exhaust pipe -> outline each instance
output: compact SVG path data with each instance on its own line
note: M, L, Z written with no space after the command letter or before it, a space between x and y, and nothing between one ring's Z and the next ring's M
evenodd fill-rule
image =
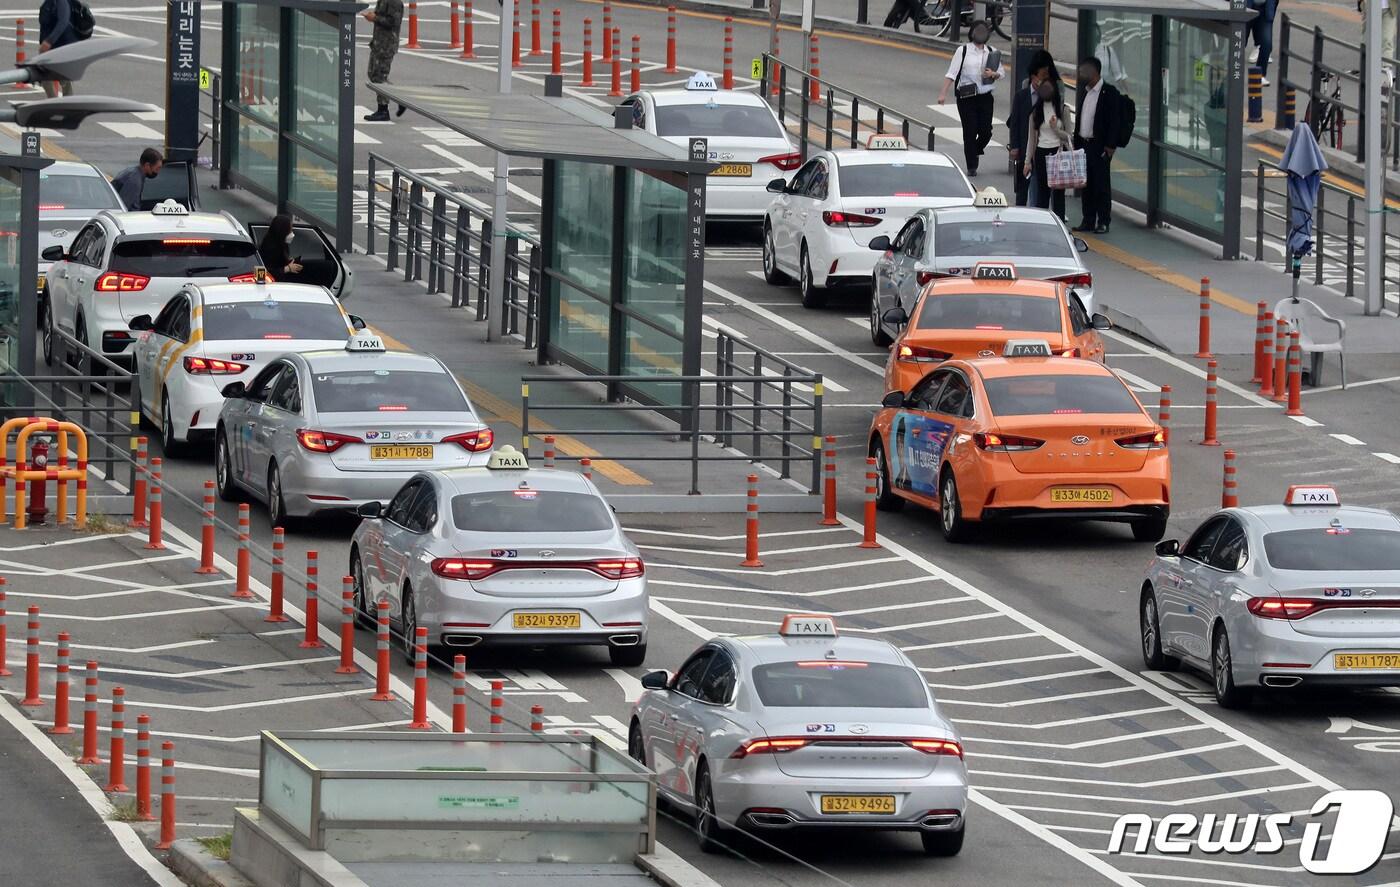
M640 643L640 636L637 634L622 634L618 635L613 635L609 637L608 641L610 645L620 647L635 646Z
M794 825L796 820L788 813L774 813L764 812L762 813L749 813L749 819L754 825L765 827L785 827Z
M927 828L949 828L955 826L960 817L957 813L951 814L941 814L928 816L921 820L921 826Z
M1289 688L1294 687L1302 682L1302 678L1297 676L1282 676L1271 675L1263 677L1262 682L1266 687L1279 688Z
M444 638L444 645L452 647L472 647L480 643L483 639L479 636L461 635L446 635Z

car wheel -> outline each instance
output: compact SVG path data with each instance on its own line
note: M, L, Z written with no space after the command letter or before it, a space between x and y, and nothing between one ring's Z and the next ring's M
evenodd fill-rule
M1235 709L1247 707L1252 697L1251 691L1236 685L1233 676L1233 664L1228 634L1223 625L1218 627L1213 641L1211 661L1214 692L1217 702L1222 708Z
M629 731L628 748L629 757L643 766L647 768L645 745L640 726L638 722L634 720L631 724Z
M805 308L818 309L825 307L826 301L826 292L815 285L807 246L803 242L800 255L800 272L799 283L802 304Z
M411 587L406 585L403 591L403 598L401 620L401 645L405 658L410 665L415 664L415 639L417 626L416 605Z
M231 502L238 501L241 497L238 489L232 480L232 473L229 449L225 431L221 427L217 433L215 458L216 484L219 495L222 500Z
M894 340L885 330L881 322L881 314L876 282L872 277L870 304L870 333L873 344L878 347L889 347Z
M781 285L789 282L789 277L777 267L776 252L771 226L765 223L763 237L762 260L764 279L769 285Z
M643 643L629 646L609 646L609 653L612 666L619 667L639 667L644 663L647 651L647 645Z
M177 439L173 423L172 413L168 396L168 392L162 392L161 405L161 442L164 455L168 458L174 458L179 456L184 448L183 442Z
M940 526L944 539L951 543L959 543L967 540L970 530L968 523L962 515L960 499L954 475L951 469L945 469L940 485Z
M55 337L51 303L45 297L44 302L44 312L40 319L43 357L46 365L52 366L54 361L54 341Z
M292 531L298 524L297 520L288 515L278 466L275 461L270 463L267 482L269 520L273 527L281 527L286 531Z
M1135 520L1131 524L1134 539L1139 542L1158 542L1165 536L1168 520L1165 516Z
M95 364L91 361L86 359L86 351L81 348L76 353L73 366L81 372L86 369L85 375L102 375L103 367L99 364ZM80 316L77 322L74 337L79 344L90 350L87 330L85 320Z
M889 465L883 444L878 439L872 442L870 449L870 455L875 459L876 505L879 510L892 512L902 510L905 500L894 493L890 478Z
M351 553L350 564L350 574L352 578L353 600L353 605L356 621L361 627L372 628L377 627L377 613L370 608L365 585L363 568L358 548L354 548Z
M707 766L702 763L697 774L695 794L696 800L696 831L699 848L706 853L718 853L727 849L722 840L726 830L716 815L711 781Z
M1144 589L1140 606L1140 633L1145 667L1151 670L1172 671L1179 667L1181 660L1163 653L1159 614L1154 594L1150 587Z
M965 833L965 821L954 831L929 831L921 832L920 836L925 854L930 856L949 857L957 855L960 851L963 845Z

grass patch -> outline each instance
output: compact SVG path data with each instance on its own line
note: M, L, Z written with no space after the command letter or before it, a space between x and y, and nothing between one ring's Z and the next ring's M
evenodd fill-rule
M210 854L223 861L228 861L230 857L232 834L226 833L212 837L202 837L195 839Z
M109 818L114 821L129 823L141 821L137 811L137 805L134 799L132 801L125 803L113 805Z
M112 534L125 532L126 528L121 521L99 512L90 512L87 517L87 522L82 531L98 535Z

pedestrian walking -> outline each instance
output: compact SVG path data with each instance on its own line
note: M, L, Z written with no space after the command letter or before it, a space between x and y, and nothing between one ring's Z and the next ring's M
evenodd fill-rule
M374 9L364 12L363 17L373 26L368 67L368 76L371 83L387 83L393 59L398 49L400 30L404 9L402 0L376 0ZM376 110L363 118L370 122L386 122L390 120L387 101L379 97ZM400 117L406 109L400 104L395 115Z
M73 3L68 0L43 0L39 9L39 53L77 42L81 39L73 23ZM56 81L43 81L42 86L49 99L61 94L67 96L73 94L73 84L69 79Z
M1032 56L1029 63L1029 75L1012 97L1010 112L1007 121L1009 134L1007 143L1014 181L1015 205L1024 206L1028 205L1029 179L1021 173L1031 113L1039 98L1037 90L1040 82L1050 76L1059 79L1051 54L1044 50L1037 50Z
M1274 21L1279 0L1247 0L1247 7L1254 10L1258 13L1250 22L1248 27L1249 33L1257 49L1254 63L1261 69L1263 86L1270 85L1267 76L1273 41ZM1392 48L1394 39L1394 26L1392 18L1391 34Z
M920 33L920 26L931 26L937 23L929 14L926 9L925 0L895 0L883 23L885 27L896 29L900 28L906 20L912 20L915 33Z
M1046 162L1051 155L1072 148L1072 142L1067 110L1064 105L1061 82L1046 77L1038 86L1039 101L1031 112L1022 176L1033 177L1029 199L1030 205L1040 208L1052 208L1062 221L1066 218L1064 189L1051 189L1048 184Z
M1092 56L1081 61L1078 67L1078 84L1074 146L1086 152L1086 183L1081 192L1083 214L1081 224L1073 230L1107 235L1111 219L1112 195L1110 165L1119 143L1120 123L1120 92L1113 86L1103 80L1101 59Z
M141 207L141 200L144 180L156 178L163 166L164 157L158 149L147 147L140 155L138 164L124 170L112 179L112 184L126 210L139 211Z
M992 137L994 104L993 93L996 83L1004 74L1000 51L986 46L992 30L987 20L979 19L972 24L969 33L970 39L954 53L938 98L939 104L944 104L950 89L955 92L957 108L962 127L966 168L968 176L976 176L980 158Z

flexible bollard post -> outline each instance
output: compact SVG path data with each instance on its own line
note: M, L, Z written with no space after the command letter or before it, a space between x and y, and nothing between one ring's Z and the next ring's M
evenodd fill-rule
M32 605L27 608L26 660L25 673L25 695L19 705L26 707L38 707L42 705L40 694L40 640L39 636L40 622L39 618L40 610L38 606Z
M745 558L741 563L741 567L754 568L759 568L763 566L763 562L759 558L759 529L758 476L750 473L747 477L746 512L746 535Z
M1203 439L1200 445L1209 446L1219 446L1220 442L1217 438L1218 407L1217 402L1218 387L1217 382L1217 374L1218 366L1217 361L1212 359L1207 362L1207 370L1205 388L1205 419Z
M70 722L70 650L69 646L70 636L68 632L59 632L57 636L57 662L56 673L55 706L53 724L49 732L56 735L67 735L73 732Z
M562 14L560 9L554 9L552 17L551 74L562 75Z
M814 103L819 103L821 99L820 85L816 78L820 77L819 56L819 39L817 34L811 34L809 50L810 56L809 100Z
M143 713L137 715L137 759L136 806L137 818L142 821L153 821L151 790L150 755L150 716Z
M270 600L269 613L264 622L279 623L289 621L283 612L284 604L284 563L285 533L283 528L276 526L273 530L272 555L272 567L270 587Z
M837 516L837 489L835 435L825 436L824 463L823 517L819 524L823 526L835 526L840 524Z
M631 68L630 89L632 93L636 93L640 91L641 87L641 73L640 66L641 60L640 35L634 34L631 41Z
M594 86L593 71L592 32L591 19L585 18L583 24L583 49L581 86Z
M76 762L80 764L100 764L98 749L98 663L94 661L87 661L86 666L84 693L84 714L82 751Z
M146 517L147 509L148 442L146 437L141 436L136 439L136 460L135 479L133 485L133 516L130 524L131 528L144 529L149 525Z
M622 62L618 43L620 39L620 29L612 29L609 43L611 50L611 87L608 95L614 97L620 97L622 93Z
M531 706L531 716L530 729L533 734L541 734L543 731L543 706L540 704L535 704Z
M231 597L242 600L252 600L254 596L251 591L250 584L251 557L250 544L250 505L241 502L238 506L238 546L236 566L236 587Z
M775 96L779 94L781 78L781 65L775 62L770 73L771 85L770 93ZM781 30L773 32L773 50L772 54L775 59L780 58L780 48Z
M336 674L354 674L359 670L354 661L354 624L355 620L354 587L354 580L352 576L347 575L342 578L342 598L340 636L340 661L336 670Z
M8 677L14 674L8 667L6 613L6 596L3 589L7 583L4 577L0 577L0 677Z
M555 437L547 435L544 438L543 468L555 468Z
M376 668L376 693L371 697L371 701L392 701L394 697L390 690L390 636L389 605L388 601L378 601L377 606Z
M1170 438L1171 400L1172 389L1170 385L1162 385L1160 391L1158 422L1164 433L1164 442L1169 443Z
M1265 345L1267 338L1267 333L1264 326L1267 303L1261 300L1256 304L1256 328L1253 371L1250 384L1260 384L1262 380L1262 373Z
M174 742L165 740L161 745L162 754L161 777L161 789L160 840L154 847L162 850L169 849L175 840L176 804L174 763Z
M668 6L667 13L666 65L663 72L669 74L679 73L676 63L677 50L676 33L676 6Z
M1230 508L1238 506L1238 485L1236 471L1236 454L1234 450L1226 449L1223 454L1224 460L1221 508Z
M322 646L319 640L318 587L318 551L310 550L306 553L307 563L306 570L307 576L305 592L305 631L303 640L299 644L299 649L316 649Z
M1274 357L1273 401L1277 403L1285 403L1287 398L1286 387L1286 351L1288 327L1287 321L1281 318L1276 318Z
M1294 329L1290 334L1290 342L1288 350L1288 390L1286 416L1300 416L1304 415L1301 405L1301 358L1300 331Z
M543 55L541 28L541 11L540 0L531 0L531 46L529 54L533 56Z
M1200 284L1200 296L1198 330L1198 351L1195 356L1199 358L1208 358L1213 356L1210 351L1210 320L1211 290L1209 278L1202 277Z
M722 88L726 90L732 90L734 86L733 59L733 20L732 16L725 16L724 21L723 54L722 71Z
M611 42L612 36L612 9L610 0L604 0L602 7L602 38L603 42L602 53L602 61L606 63L612 61L613 55Z
M864 519L863 539L859 546L860 548L873 549L881 547L877 541L876 492L876 483L877 477L875 457L867 457L866 461Z
M22 66L26 60L24 19L19 18L15 20L16 25L15 62L16 67ZM28 84L21 83L17 83L11 88L19 90L27 88Z
M1247 122L1263 122L1263 71L1257 65L1253 65L1248 68L1247 79Z
M414 682L413 719L409 725L409 729L429 730L432 726L427 717L428 678L427 673L427 645L428 631L426 627L419 626L414 631Z
M416 0L411 0L408 4L408 39L406 45L406 49L421 49L418 38L418 19L417 4Z
M591 459L585 457L580 459L580 466L583 476L591 482L593 476Z
M145 548L149 550L161 550L165 549L163 542L162 468L162 458L155 457L150 460L151 464L150 500L149 505L150 511L148 533L148 541Z
M512 26L512 68L519 68L522 64L521 57L522 53L521 44L520 21L520 0L514 0L514 6Z
M455 654L453 662L453 691L452 732L460 734L467 731L467 704L466 657L462 654Z
M109 738L109 779L103 790L110 792L126 792L128 788L124 781L124 767L125 745L124 720L125 720L124 688L117 686L112 689L111 710L111 724Z
M1283 128L1290 130L1294 128L1296 119L1296 91L1294 87L1290 86L1283 86L1284 92L1284 103Z
M474 49L473 0L464 0L463 7L463 27L460 58L467 59L475 58Z
M1272 311L1266 311L1264 317L1261 330L1262 346L1260 396L1265 397L1273 397L1273 386L1274 367L1272 338L1274 327L1274 316Z
M450 32L450 48L459 48L461 44L459 29L460 25L459 9L457 0L451 0L450 5L450 16L449 20Z
M195 573L204 575L215 574L219 571L214 565L215 527L215 491L216 485L214 481L204 481L200 565L196 568Z
M502 733L504 726L503 711L504 707L503 692L504 682L500 680L491 680L491 689L489 733Z

